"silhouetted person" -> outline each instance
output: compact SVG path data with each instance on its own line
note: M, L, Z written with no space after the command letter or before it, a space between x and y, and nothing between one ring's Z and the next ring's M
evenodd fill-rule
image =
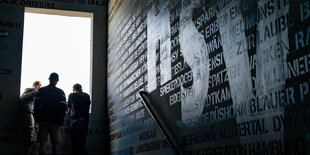
M72 146L73 154L76 155L85 155L87 154L86 143L88 127L89 117L89 113L90 103L91 103L89 95L86 93L82 92L82 86L79 84L75 84L73 87L73 91L74 92L69 95L68 104L69 110L71 113L71 134Z
M61 138L60 132L60 128L63 124L67 109L66 98L64 92L60 89L55 86L58 82L59 78L57 73L51 73L49 78L50 84L46 86L39 89L36 97L34 111L35 120L39 123L39 127L38 138L37 140L40 144L40 155L44 155L46 152L46 147L48 135L50 136L51 143L53 148L53 154L56 155L59 153L58 144L60 144Z
M20 99L19 110L19 117L20 147L20 154L23 155L27 155L31 154L32 151L36 144L37 134L36 136L35 129L35 123L33 115L34 111L34 105L35 97L39 88L41 87L41 82L36 80L33 84L33 88L26 88Z

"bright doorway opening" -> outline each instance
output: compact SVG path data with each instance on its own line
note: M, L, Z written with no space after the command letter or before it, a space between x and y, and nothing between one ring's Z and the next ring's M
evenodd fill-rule
M25 8L23 44L22 69L21 76L21 88L20 93L22 94L26 87L27 88L32 87L33 82L38 80L42 82L42 86L45 86L49 84L48 78L51 72L55 72L59 74L59 80L57 87L61 88L65 92L66 98L72 91L72 87L75 83L79 83L82 85L83 91L91 95L91 90L92 84L91 80L92 66L92 30L93 14L91 13L58 10L30 8Z

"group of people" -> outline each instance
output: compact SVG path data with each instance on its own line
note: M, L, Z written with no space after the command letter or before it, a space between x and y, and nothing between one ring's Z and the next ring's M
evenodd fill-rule
M53 150L53 155L58 155L59 151L58 145L61 141L61 137L60 128L63 124L67 112L70 112L70 131L72 146L72 152L74 155L79 154L87 154L86 145L85 147L87 136L89 118L90 98L88 94L83 92L81 84L75 84L73 87L73 93L69 94L68 102L66 102L66 97L64 91L56 86L59 80L59 77L57 73L51 73L49 77L49 86L41 87L41 81L35 81L33 84L33 88L27 88L20 98L19 113L20 135L21 139L20 148L20 154L31 154L37 142L40 144L39 154L44 155L46 151L47 140L49 135ZM39 126L38 135L35 131L35 122L38 122Z

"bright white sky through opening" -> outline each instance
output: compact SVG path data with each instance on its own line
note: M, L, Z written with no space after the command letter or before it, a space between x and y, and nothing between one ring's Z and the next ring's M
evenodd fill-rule
M23 52L22 63L21 86L21 94L27 88L32 87L33 82L37 80L41 81L43 86L49 85L49 80L48 80L50 73L55 72L59 74L59 80L57 87L61 88L65 93L67 100L69 94L72 93L72 86L76 83L81 83L84 92L90 94L90 82L91 44L91 18L83 17L77 17L67 16L30 13L25 12L24 27Z

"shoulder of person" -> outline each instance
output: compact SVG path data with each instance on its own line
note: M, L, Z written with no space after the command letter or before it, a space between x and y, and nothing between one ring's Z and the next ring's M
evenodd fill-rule
M79 96L80 96L84 98L86 97L90 97L89 96L88 94L84 92L79 92L81 93L76 93L78 97Z
M48 87L49 86L46 86L39 88L38 91L46 90Z
M83 92L83 97L84 95L87 99L87 101L88 99L90 103L90 98L89 94Z
M36 89L34 88L26 88L22 95L22 97L31 93Z
M58 92L64 94L65 94L63 90L57 87L55 87Z
M27 93L27 92L31 92L37 90L34 88L26 88L24 92Z
M83 95L88 96L90 95L84 92L82 92Z
M74 93L70 93L69 96L69 98L74 96L76 94Z

